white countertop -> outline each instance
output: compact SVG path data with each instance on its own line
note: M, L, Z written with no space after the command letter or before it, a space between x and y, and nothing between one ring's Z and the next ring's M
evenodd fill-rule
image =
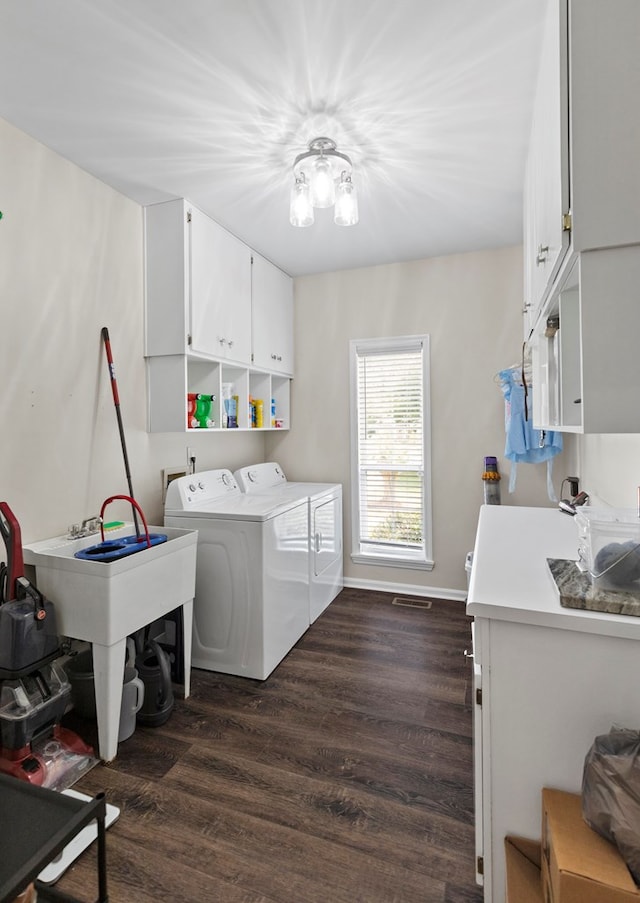
M480 511L466 613L474 617L482 617L640 640L640 618L584 610L564 608L560 604L558 592L546 562L546 558L577 559L577 530L574 518L558 509L492 505L483 505Z

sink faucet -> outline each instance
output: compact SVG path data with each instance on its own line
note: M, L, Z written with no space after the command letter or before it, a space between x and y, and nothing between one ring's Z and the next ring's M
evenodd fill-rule
M102 519L98 516L93 516L83 520L81 524L73 524L69 527L68 538L71 539L78 539L97 533L100 529Z

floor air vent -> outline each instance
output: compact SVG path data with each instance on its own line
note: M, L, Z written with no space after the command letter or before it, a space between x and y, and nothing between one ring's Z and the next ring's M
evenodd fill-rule
M392 600L392 605L416 608L430 610L432 606L432 600L428 599L416 599L401 597L394 597Z

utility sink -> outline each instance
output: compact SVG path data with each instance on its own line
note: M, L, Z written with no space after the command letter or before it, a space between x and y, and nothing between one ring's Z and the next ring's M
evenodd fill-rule
M75 558L75 552L100 542L100 533L74 540L62 536L23 546L24 563L35 568L35 585L54 604L59 634L92 643L100 755L108 761L116 755L126 641L127 636L178 607L182 607L184 643L185 697L190 693L191 636L197 542L197 531L166 527L149 527L149 532L166 534L167 541L114 561L106 562ZM118 531L109 531L108 538L131 535L134 526L126 525Z
M109 645L177 607L194 596L197 532L182 529L150 526L149 532L167 534L167 541L112 562L104 562L74 558L75 552L100 542L100 533L69 541L66 537L57 537L25 546L23 552L24 564L36 566L36 587L54 603L60 632L64 635L83 640ZM133 534L133 525L126 525L118 531L110 531L106 534L109 539Z

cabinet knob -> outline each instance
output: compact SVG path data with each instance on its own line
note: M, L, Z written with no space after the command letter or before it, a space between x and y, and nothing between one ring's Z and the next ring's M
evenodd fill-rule
M536 259L536 265L541 265L545 263L547 259L549 250L549 246L545 246L539 245L537 254Z

